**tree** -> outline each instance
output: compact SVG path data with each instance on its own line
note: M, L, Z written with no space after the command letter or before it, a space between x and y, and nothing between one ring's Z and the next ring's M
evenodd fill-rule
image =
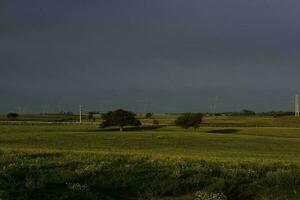
M141 124L141 122L137 119L135 118L136 114L132 112L120 109L119 110L113 111L111 111L107 113L102 115L103 122L100 124L101 128L104 128L113 126L117 126L119 127L121 132L122 132L124 127L127 126L140 126Z
M245 108L242 112L242 115L248 116L255 115L257 114L253 111L246 109Z
M18 118L19 114L15 113L8 113L7 116L8 119L11 120L16 120Z
M95 117L94 116L95 112L88 112L88 117L87 115L88 121L95 121Z
M68 112L62 111L60 111L59 114L62 115L66 115L70 116L74 115L74 113L69 111Z
M146 113L145 117L148 119L150 119L153 115L153 113Z
M195 129L199 127L202 122L203 114L201 113L185 113L178 117L175 121L175 125L186 129L191 127Z

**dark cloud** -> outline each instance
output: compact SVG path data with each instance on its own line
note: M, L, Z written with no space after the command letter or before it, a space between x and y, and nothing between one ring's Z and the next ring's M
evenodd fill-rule
M300 22L299 2L295 0L286 1L272 0L230 0L226 1L216 0L197 1L163 0L143 1L137 0L123 1L119 0L101 1L57 0L53 1L43 0L14 1L5 0L0 2L0 91L6 91L6 99L24 97L24 91L50 96L63 95L73 91L91 91L86 94L87 99L94 98L92 91L101 91L113 88L120 91L137 89L146 91L160 89L170 91L181 91L185 88L204 90L215 90L215 93L224 90L234 93L241 90L273 90L276 97L276 91L287 91L291 94L298 89L297 79L300 72L299 46ZM47 98L42 99L31 97L26 104L33 106L32 102L47 103ZM259 101L262 97L252 92L254 100ZM112 102L117 102L114 97L105 93ZM233 103L227 102L222 106L227 109ZM166 106L165 101L161 99L161 107ZM65 104L67 97L60 100ZM13 105L0 108L5 110ZM203 98L200 103L206 104ZM283 92L284 98L288 95ZM94 101L91 105L97 105Z

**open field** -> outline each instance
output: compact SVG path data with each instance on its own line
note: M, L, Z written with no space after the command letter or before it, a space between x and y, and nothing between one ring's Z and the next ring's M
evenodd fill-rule
M171 199L195 199L195 192L202 191L200 195L208 193L221 193L229 199L300 199L300 129L297 124L299 120L291 117L276 118L270 117L221 117L206 117L204 126L197 130L190 129L186 130L172 126L165 126L157 127L147 126L122 133L113 129L101 130L98 125L62 125L58 124L46 125L0 125L0 199ZM160 116L160 120L172 124L173 118Z
M181 157L195 159L205 159L221 161L251 161L276 162L280 161L295 162L300 162L300 129L296 128L281 128L273 127L269 128L257 127L228 127L224 128L220 127L204 127L198 130L184 130L172 126L168 126L157 129L130 131L122 133L118 131L102 131L95 125L2 125L0 132L0 142L2 150L16 151L20 150L25 151L39 151L56 152L58 151L88 153L105 153L150 155L156 157ZM221 130L226 133L217 133Z

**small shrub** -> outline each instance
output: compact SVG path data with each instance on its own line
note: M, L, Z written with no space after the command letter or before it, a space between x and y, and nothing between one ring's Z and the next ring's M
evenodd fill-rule
M159 125L161 123L157 120L153 120L153 125Z
M222 195L224 194L218 193L210 193L201 191L199 193L198 191L195 195L195 197L196 195L195 200L227 200L226 196Z

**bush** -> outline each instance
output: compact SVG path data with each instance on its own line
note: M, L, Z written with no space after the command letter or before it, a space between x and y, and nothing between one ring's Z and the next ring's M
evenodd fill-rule
M159 125L161 123L157 120L153 120L152 124L153 122L153 125Z

